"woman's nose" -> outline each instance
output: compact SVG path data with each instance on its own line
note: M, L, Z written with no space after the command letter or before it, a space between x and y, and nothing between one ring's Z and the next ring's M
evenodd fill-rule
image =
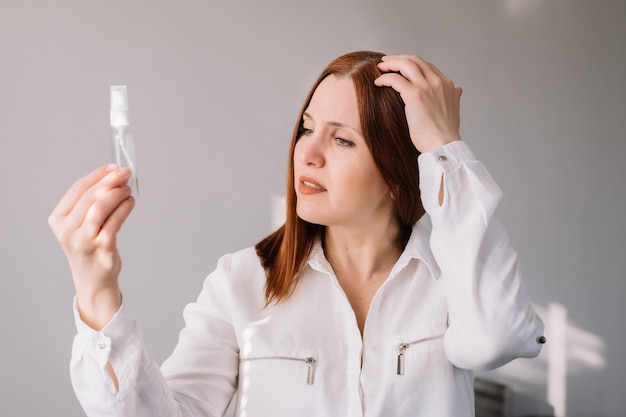
M316 135L316 133L313 133L309 136L304 136L300 138L296 144L296 152L300 162L304 165L316 167L322 167L325 163L324 151L321 137Z

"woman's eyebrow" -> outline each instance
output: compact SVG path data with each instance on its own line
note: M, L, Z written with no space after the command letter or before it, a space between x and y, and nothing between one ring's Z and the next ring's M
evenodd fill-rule
M358 132L360 131L354 127L344 123L336 121L329 121L326 123L339 127L344 128L348 128ZM303 116L313 120L313 118L309 113L305 112L303 112Z

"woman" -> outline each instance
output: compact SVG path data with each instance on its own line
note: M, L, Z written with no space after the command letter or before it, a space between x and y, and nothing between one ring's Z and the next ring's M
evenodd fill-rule
M473 371L495 368L515 358L536 356L541 349L543 325L530 304L519 274L517 257L493 214L500 197L499 189L459 136L459 106L461 90L431 64L416 56L387 56L371 52L356 52L337 58L322 73L309 93L293 134L288 178L286 223L278 230L253 247L221 258L215 271L207 278L196 302L188 305L184 313L186 323L172 356L159 369L145 352L136 323L122 302L118 279L121 263L114 238L135 204L126 185L130 172L109 165L93 172L72 186L50 217L50 224L68 257L76 289L75 311L78 333L75 339L71 366L74 389L89 416L222 416L235 393L237 416L473 416Z

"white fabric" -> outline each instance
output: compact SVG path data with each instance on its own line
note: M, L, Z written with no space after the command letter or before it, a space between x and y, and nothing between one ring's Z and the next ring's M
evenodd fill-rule
M493 213L502 193L481 163L477 161L465 143L457 141L422 156L419 160L422 199L427 213L415 226L405 250L372 301L362 338L353 311L319 245L314 248L304 274L294 294L284 302L264 308L264 272L252 247L221 258L215 271L208 276L197 301L188 305L183 313L186 323L172 356L159 368L145 351L137 324L125 305L102 331L96 332L76 318L78 333L74 342L71 371L75 392L89 416L169 417L178 416L221 416L237 391L236 416L260 417L342 417L373 416L473 417L473 371L497 367L517 357L533 357L539 354L543 325L530 303L518 270L518 258ZM104 367L110 360L119 380L119 393ZM444 177L444 203L439 205L439 188ZM408 343L399 360L399 344ZM403 375L398 374L399 361L403 362Z

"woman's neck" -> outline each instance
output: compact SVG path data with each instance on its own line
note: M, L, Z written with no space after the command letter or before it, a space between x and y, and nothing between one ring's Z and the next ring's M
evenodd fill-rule
M338 276L349 276L353 279L364 281L380 275L381 272L387 274L398 259L402 251L400 243L400 228L396 219L392 218L388 222L370 225L366 228L349 228L338 226L328 226L325 231L324 242L324 249L326 257Z

